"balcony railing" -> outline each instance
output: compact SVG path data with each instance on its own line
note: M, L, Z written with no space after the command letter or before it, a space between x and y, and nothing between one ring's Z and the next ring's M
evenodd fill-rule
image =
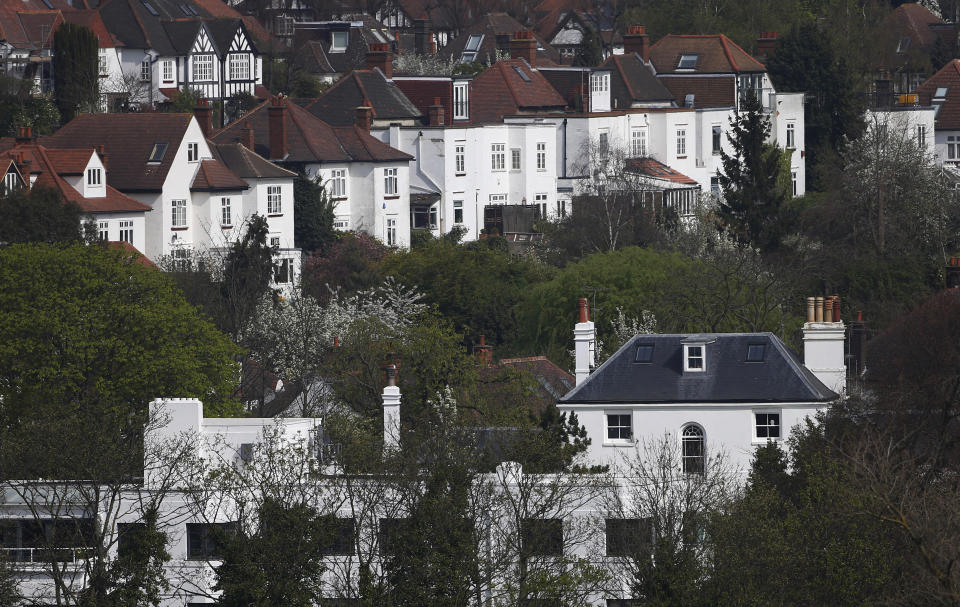
M75 563L86 558L87 548L77 547L79 548L2 548L0 550L9 562L22 564L31 563L48 563L52 562L61 563Z

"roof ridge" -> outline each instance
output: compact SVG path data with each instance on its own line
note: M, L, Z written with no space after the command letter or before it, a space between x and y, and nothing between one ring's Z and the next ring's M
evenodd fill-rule
M284 105L287 109L291 120L296 127L300 129L301 135L307 130L298 117L298 113L291 108L295 107L307 113L310 117L314 118L314 116L310 113L293 103L285 104ZM310 151L319 162L322 156L315 148L310 138L308 137L301 137ZM349 158L351 156L344 151L346 156ZM322 120L318 119L317 120L326 125Z
M133 15L136 22L140 29L145 41L148 46L152 48L155 46L145 26L136 9L134 8L133 3L134 0L127 0L127 3Z
M739 67L737 63L733 57L727 42L726 36L722 34L719 34L719 39L725 54L732 67L734 68L734 71L739 71Z
M616 66L619 73L626 86L627 90L631 97L631 101L638 98L632 86L629 78L627 77L619 59L621 57L625 57L628 55L612 55L611 58Z
M376 116L376 110L371 101L367 91L365 87L360 79L357 75L355 69L351 74L361 94L362 99L361 102L362 104L364 100L370 102L371 112L373 116Z

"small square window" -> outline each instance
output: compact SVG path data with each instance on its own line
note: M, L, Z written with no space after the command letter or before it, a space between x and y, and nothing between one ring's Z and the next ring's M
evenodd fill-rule
M705 367L704 346L700 345L690 345L685 346L684 367L684 371L703 371Z
M635 358L635 362L640 363L651 363L654 349L654 344L638 344Z
M750 344L748 347L746 361L749 362L761 362L764 360L765 350L765 344Z
M607 440L617 442L625 442L632 441L632 415L629 413L612 413L607 415Z
M758 440L764 440L779 439L781 435L780 428L780 414L775 412L757 412L755 415L755 435Z
M698 54L682 54L677 65L677 69L693 69L696 67L698 60Z

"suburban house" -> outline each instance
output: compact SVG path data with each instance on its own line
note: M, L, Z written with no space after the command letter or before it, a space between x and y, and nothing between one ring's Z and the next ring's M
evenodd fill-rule
M933 147L937 160L946 166L957 167L960 163L960 60L953 59L916 89L917 106L932 108L934 118L933 125L934 129L933 133L929 133L929 123L925 121L915 120L915 124L909 124L920 138L921 134L919 129L923 128L922 138L929 142L929 136L934 138ZM914 116L916 111L907 110L909 116Z
M0 139L0 167L6 161L4 189L29 188L49 188L58 192L64 200L76 204L94 223L97 234L101 240L128 243L139 251L145 251L146 218L152 207L122 193L109 184L108 158L101 148L62 149L41 144L33 137L29 127L22 127L18 137Z
M604 57L623 53L623 38L616 30L616 16L611 6L597 6L586 9L576 9L565 11L553 27L548 30L549 17L538 24L537 31L552 46L559 52L565 63L572 63L580 49L584 37L588 31L593 35L598 48Z
M200 92L204 98L223 100L239 93L256 95L263 81L262 46L269 46L269 35L263 29L251 31L250 21L220 2L214 3L203 0L186 0L182 2L171 0L109 0L97 9L109 34L116 41L115 48L101 48L101 91L109 108L121 103L139 103L151 105L172 99L182 90L190 89Z
M329 196L335 201L335 228L343 230L365 231L391 246L410 246L410 209L409 164L413 157L378 140L370 134L372 111L368 106L355 108L356 124L344 126L332 126L321 120L302 107L284 98L271 98L248 112L243 117L213 134L211 140L216 144L239 143L270 161L323 183Z
M803 329L804 354L802 359L772 333L651 335L641 334L632 338L600 366L594 369L595 330L586 301L581 298L579 320L575 327L576 387L558 401L560 411L575 413L592 440L588 453L592 464L614 464L640 441L655 441L669 435L681 447L683 471L702 474L706 453L725 452L729 462L746 472L756 446L771 441L782 442L795 424L824 410L845 390L846 370L844 357L845 327L839 315L839 300L819 297L807 299L808 317Z
M932 61L939 56L952 58L957 44L957 33L956 24L945 21L920 3L902 3L887 15L880 27L882 47L880 54L874 65L879 76L876 94L892 93L896 95L916 93L918 87L933 71ZM880 84L889 81L890 86L885 87Z
M380 5L375 14L375 18L381 23L392 30L399 39L426 34L426 44L418 43L415 48L405 43L404 51L413 50L418 54L431 54L436 53L435 49L444 47L457 36L462 28L476 17L468 6L421 0L390 0ZM435 45L431 52L430 43Z
M53 35L57 27L65 21L64 12L77 12L68 0L1 0L0 5L0 72L13 77L34 81L34 91L47 92L52 89L52 53Z
M163 257L186 258L194 251L222 249L240 234L248 217L256 212L268 218L270 243L278 249L282 267L293 269L293 273L277 276L285 287L292 285L299 270L300 251L294 247L293 173L281 170L255 154L215 146L204 134L209 131L211 107L203 104L198 110L200 120L189 114L144 113L116 114L85 114L77 117L43 142L50 147L77 149L95 145L104 150L111 182L119 191L153 208L146 218L144 254L154 262Z
M469 27L439 51L440 56L446 59L452 59L460 63L470 63L477 62L487 65L492 65L500 58L510 56L515 57L513 40L517 38L516 33L523 32L524 38L532 48L523 55L531 65L559 65L562 60L559 52L543 39L534 33L525 30L523 25L505 13L490 13Z
M304 21L293 24L292 37L292 45L294 50L293 65L319 78L325 82L332 82L355 69L363 68L372 45L388 45L391 51L397 51L397 43L389 29L368 16L354 20L346 21Z

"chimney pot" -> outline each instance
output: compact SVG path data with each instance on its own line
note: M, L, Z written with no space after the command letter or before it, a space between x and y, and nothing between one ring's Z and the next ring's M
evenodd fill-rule
M840 299L839 295L834 294L832 297L833 299L833 314L834 322L842 322L841 315L841 308Z
M630 25L624 37L624 52L627 54L638 54L645 63L649 63L649 53L650 45L649 36L647 35L645 26L641 25Z
M828 297L824 302L824 322L829 323L833 323L833 299Z
M396 374L397 368L395 364L387 364L382 367L385 374L386 384L388 386L396 386Z
M819 323L823 322L823 307L824 299L821 295L815 298L815 322Z
M523 59L532 67L536 65L537 40L535 39L532 31L523 30L515 32L510 42L510 52L511 58L518 59Z
M356 123L358 127L366 131L370 130L372 123L372 108L367 104L356 107Z
M589 304L587 298L578 298L578 316L581 323L590 321L590 317Z
M815 322L815 297L806 297L807 317L807 322L810 323Z
M366 56L366 65L368 69L379 68L387 79L392 79L393 54L388 43L374 43L369 45L369 49Z

